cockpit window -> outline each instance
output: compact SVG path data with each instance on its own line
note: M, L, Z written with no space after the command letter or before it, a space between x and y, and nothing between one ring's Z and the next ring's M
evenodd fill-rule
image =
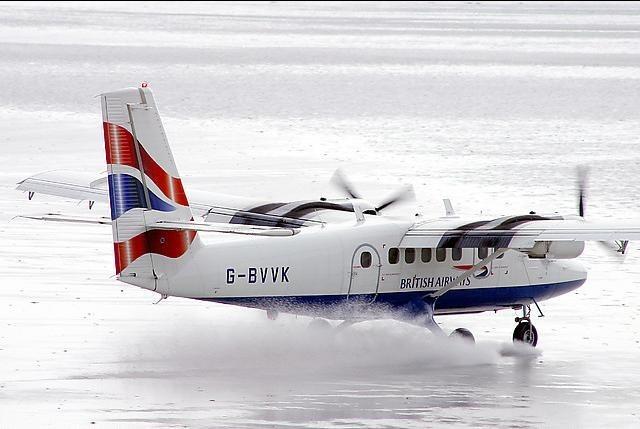
M485 259L488 255L488 248L484 247L480 247L479 249L478 247L478 257L480 260Z

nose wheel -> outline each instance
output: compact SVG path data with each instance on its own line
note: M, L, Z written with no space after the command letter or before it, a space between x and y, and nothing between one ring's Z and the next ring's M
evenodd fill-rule
M531 322L530 317L530 307L531 306L527 305L523 307L523 317L516 317L515 321L517 324L514 330L513 335L513 341L526 343L532 347L536 347L538 340L538 335L537 331L535 327Z
M519 323L514 330L513 337L513 342L522 342L528 344L533 347L537 346L538 338L538 334L536 329L534 325L529 321L524 321Z

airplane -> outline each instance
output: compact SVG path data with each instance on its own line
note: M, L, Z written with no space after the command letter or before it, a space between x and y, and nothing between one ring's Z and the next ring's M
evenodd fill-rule
M561 216L531 213L490 219L462 219L456 215L449 200L445 200L446 216L432 219L383 215L385 208L414 197L412 188L404 188L378 205L363 199L339 170L332 179L347 194L345 199L272 202L198 191L185 192L150 88L144 85L100 94L101 99L107 176L92 181L73 173L55 171L38 174L21 181L16 189L27 192L30 200L36 192L89 202L90 210L96 200L109 202L110 216L97 218L50 214L21 216L39 220L112 225L116 280L161 294L160 300L172 296L261 309L273 320L280 312L315 317L313 323L329 325L328 319L340 321L339 329L367 320L392 318L421 326L438 335L446 336L434 316L514 309L523 313L517 318L512 340L536 347L539 335L530 318L532 305L542 312L538 303L575 290L586 282L587 271L574 260L584 251L586 241L608 242L619 253L625 253L630 240L640 239L640 229L637 225L596 223L585 220L584 185L580 185L578 214ZM450 335L474 342L474 335L465 328L457 328Z

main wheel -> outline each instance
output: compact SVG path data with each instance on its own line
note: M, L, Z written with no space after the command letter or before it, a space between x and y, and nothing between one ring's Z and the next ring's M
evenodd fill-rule
M471 343L475 343L475 339L473 335L468 329L462 328L457 328L450 334L450 338L456 338L461 339L467 341Z
M537 331L535 327L531 322L527 321L523 321L518 324L514 330L513 335L513 341L515 342L519 341L528 344L533 347L537 346L538 339L538 335Z
M331 330L332 326L330 322L325 319L319 318L313 318L315 319L311 320L308 326L308 329L315 332L326 332Z

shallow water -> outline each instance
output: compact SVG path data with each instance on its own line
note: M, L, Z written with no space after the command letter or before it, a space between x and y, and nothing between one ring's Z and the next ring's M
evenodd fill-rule
M632 427L640 425L640 328L638 244L632 243L624 264L590 247L580 259L590 267L590 279L581 289L541 305L546 317L535 320L541 337L537 351L510 345L514 312L439 318L445 329L467 326L475 334L479 345L443 344L418 328L391 321L364 322L338 334L307 331L307 318L284 315L272 323L259 311L172 298L154 306L155 295L114 281L109 229L10 220L15 214L57 211L87 215L87 208L37 195L33 202L13 190L14 184L30 174L56 168L104 171L99 110L94 94L148 80L154 90L186 186L283 200L338 195L327 183L335 168L342 166L365 196L377 201L401 183L414 184L420 203L397 210L432 217L444 213L440 198L449 197L462 215L575 211L575 167L590 166L588 217L635 218L640 197L639 166L640 8L637 3L595 4L541 3L479 4L264 4L134 5L52 4L47 6L1 3L0 8L0 232L0 426L108 426L388 428L450 425L456 427Z

